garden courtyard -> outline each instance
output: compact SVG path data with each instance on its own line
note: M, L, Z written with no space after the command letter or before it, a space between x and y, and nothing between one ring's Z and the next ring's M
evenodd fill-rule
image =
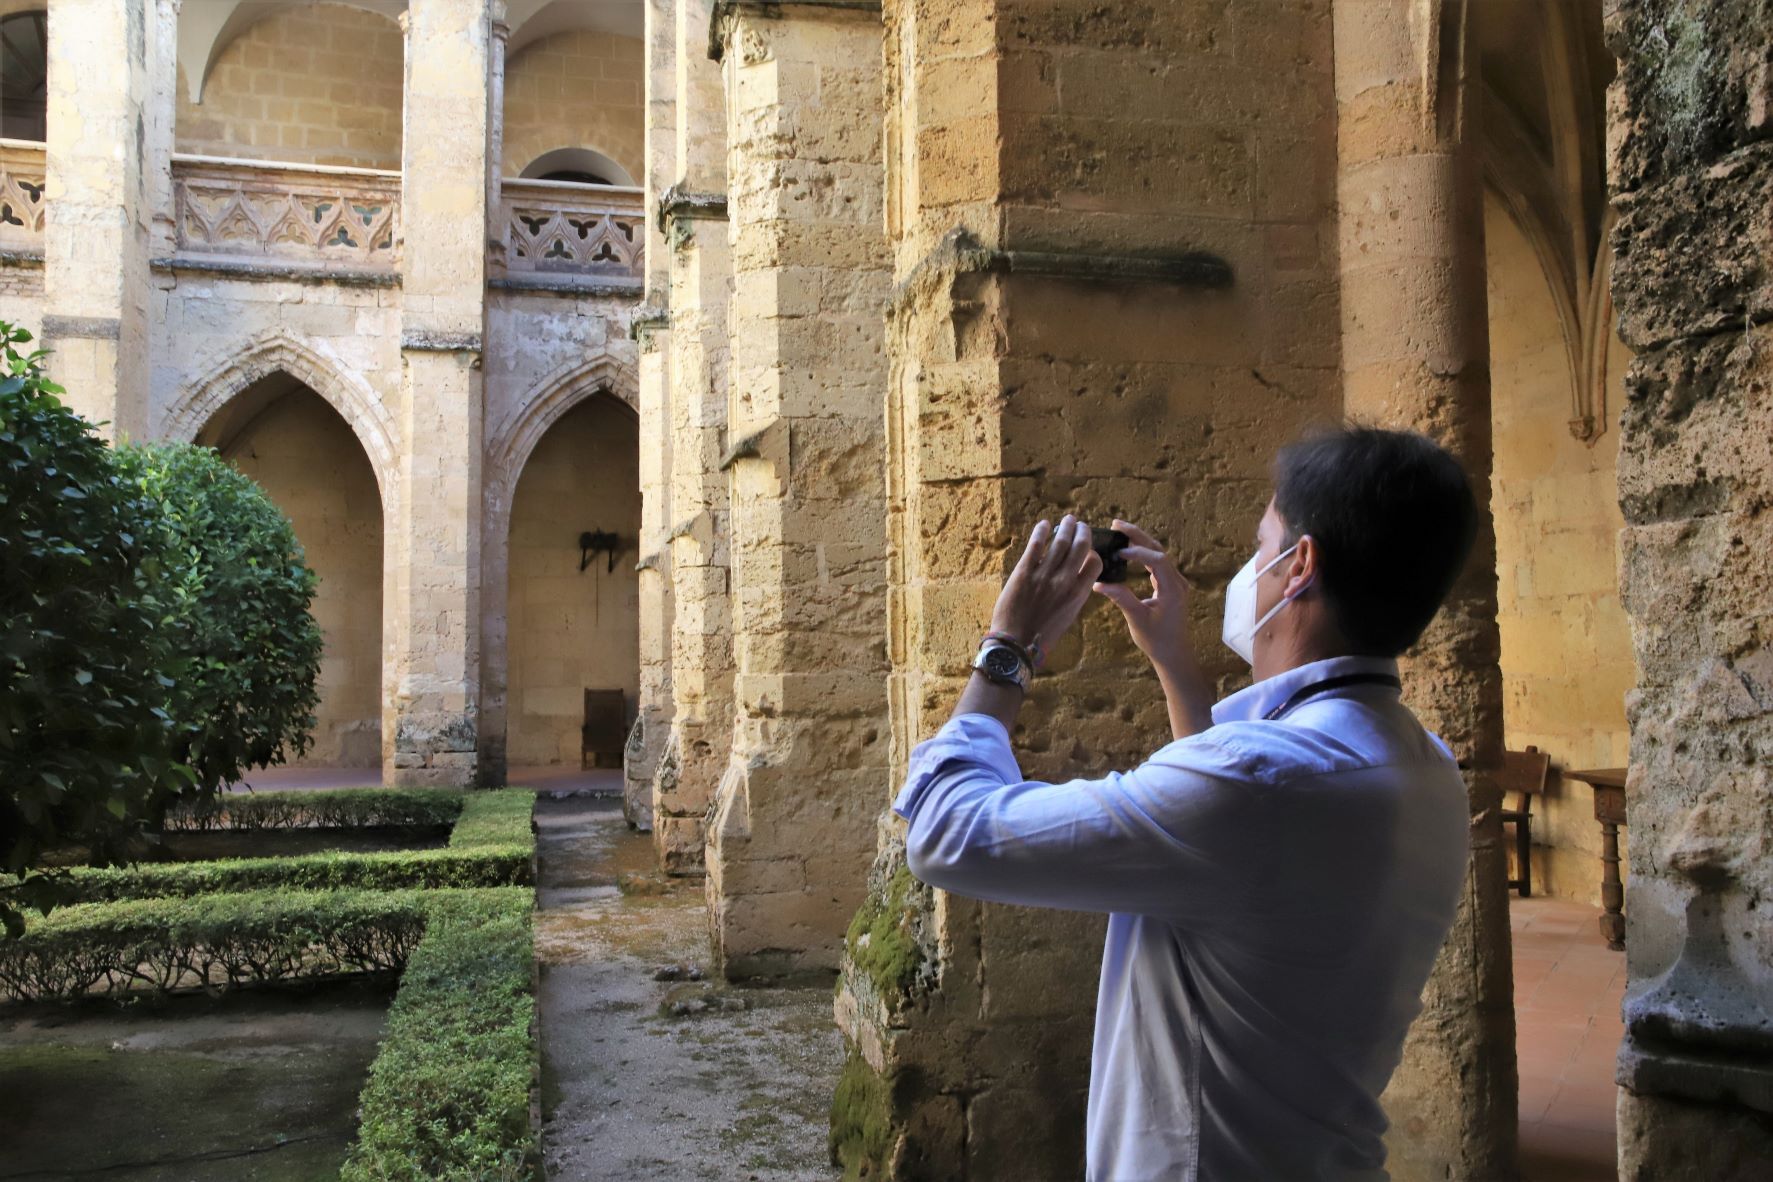
M320 1178L519 1178L616 1179L740 1178L784 1182L833 1178L824 1126L842 1055L826 980L736 988L711 981L701 883L657 874L649 838L630 829L609 795L317 788L230 794L217 806L174 819L169 841L183 860L71 873L82 902L57 910L0 951L0 1130L8 1182L98 1177L143 1182L299 1181Z

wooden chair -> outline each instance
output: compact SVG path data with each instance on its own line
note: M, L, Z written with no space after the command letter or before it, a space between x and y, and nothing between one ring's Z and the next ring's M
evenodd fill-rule
M1519 878L1507 879L1507 887L1517 888L1521 898L1531 895L1530 847L1531 843L1531 802L1534 795L1544 795L1549 773L1550 757L1529 745L1523 752L1505 751L1500 780L1503 804L1499 814L1504 825L1513 824ZM1511 792L1518 795L1519 808L1509 807L1508 796Z

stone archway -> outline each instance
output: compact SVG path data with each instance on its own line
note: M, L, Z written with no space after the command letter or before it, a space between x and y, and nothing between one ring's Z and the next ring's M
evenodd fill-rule
M531 387L535 393L519 402L518 409L489 429L482 502L482 588L481 781L487 783L504 782L508 760L513 631L510 625L513 511L521 478L546 435L576 410L594 400L612 406L637 431L637 383L632 367L611 353L601 352L557 368ZM561 527L569 533L597 523ZM639 499L637 475L633 482L636 513ZM573 539L567 536L560 544L563 555ZM631 446L637 463L637 434Z
M157 437L191 443L242 391L279 371L290 376L323 398L345 420L368 457L385 506L392 505L398 469L395 422L380 397L363 382L347 375L347 370L311 346L281 332L256 339L189 384L162 416Z
M212 447L260 486L290 521L319 583L310 609L323 634L324 644L311 749L291 762L296 766L377 769L363 778L379 782L382 744L385 523L381 490L371 457L341 413L306 382L280 368L246 384L189 433L191 441Z

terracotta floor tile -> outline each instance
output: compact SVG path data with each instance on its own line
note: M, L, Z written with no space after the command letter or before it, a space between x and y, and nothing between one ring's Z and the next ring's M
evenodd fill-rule
M1518 1066L1520 1073L1521 1154L1524 1182L1610 1182L1615 1178L1614 1063L1623 1028L1618 1015L1624 980L1624 954L1606 949L1595 925L1598 909L1545 897L1511 900L1511 923L1515 930L1514 950Z

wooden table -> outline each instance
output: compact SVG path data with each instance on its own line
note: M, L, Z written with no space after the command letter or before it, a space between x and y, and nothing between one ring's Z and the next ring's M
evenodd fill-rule
M1594 792L1593 813L1602 830L1602 898L1605 913L1599 918L1600 930L1610 949L1624 950L1623 888L1619 868L1618 827L1626 823L1625 788L1627 768L1612 768L1566 771L1562 773L1564 778L1588 783Z

